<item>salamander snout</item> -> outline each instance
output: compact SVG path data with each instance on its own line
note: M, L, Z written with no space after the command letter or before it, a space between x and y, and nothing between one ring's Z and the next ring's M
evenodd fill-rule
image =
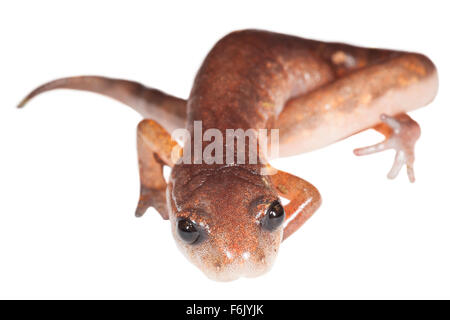
M188 259L204 272L210 278L217 281L231 281L243 277L256 277L265 273L270 270L276 258L282 237L282 231L276 231L276 232L268 234L263 238L257 239L242 239L239 243L239 238L228 241L225 239L210 239L198 244L190 245L181 241L177 241L178 246Z
M215 223L204 221L198 215L196 219L192 217L179 217L173 220L173 232L178 246L185 255L211 279L219 281L230 281L242 277L255 277L263 274L269 270L274 263L282 238L282 223L284 219L284 209L270 206L265 217L258 219L239 219L239 217L226 219Z
M218 170L197 173L184 184L176 181L172 190L169 183L169 195L174 195L169 202L169 215L172 227L172 233L178 247L185 256L211 279L219 281L230 281L242 277L256 277L268 271L275 261L283 235L283 224L285 220L285 212L277 193L267 177L241 167L235 166L222 168ZM189 171L189 176L194 175Z
M252 251L246 251L237 253L233 253L227 250L226 249L224 254L215 256L212 261L212 265L208 263L201 266L202 271L210 278L217 281L229 281L237 279L241 277L256 277L268 272L271 268L275 260L278 248L262 248Z

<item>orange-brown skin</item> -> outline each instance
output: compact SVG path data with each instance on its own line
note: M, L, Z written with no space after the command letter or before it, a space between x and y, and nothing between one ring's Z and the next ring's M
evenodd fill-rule
M56 80L38 88L25 98L20 106L39 93L58 88L80 89L104 94L130 105L146 118L138 125L138 149L141 184L141 194L136 214L141 216L149 206L155 207L165 219L170 219L175 240L184 254L210 277L219 280L231 280L241 276L255 276L266 272L273 263L281 242L298 229L320 205L321 198L316 188L302 179L270 167L264 154L260 154L257 164L182 164L178 152L171 152L179 146L167 133L185 125L194 138L194 121L202 121L203 130L214 128L225 134L225 129L280 129L280 156L296 154L319 148L366 129L373 128L385 134L386 140L378 145L354 150L356 155L363 155L392 148L397 150L396 160L388 177L394 178L406 163L409 179L413 181L414 144L420 134L420 127L405 112L427 105L437 93L437 72L431 61L423 55L396 51L361 48L342 44L320 42L258 30L245 30L231 33L219 41L207 56L196 77L189 99L185 101L133 82L99 77L79 77ZM272 231L264 230L261 225L269 205L281 197L291 201L284 207L286 216L283 226ZM204 231L202 241L192 244L184 243L178 233L177 224L180 219L189 219ZM168 183L163 179L162 165L171 165L172 171ZM268 171L275 173L270 175L262 174Z

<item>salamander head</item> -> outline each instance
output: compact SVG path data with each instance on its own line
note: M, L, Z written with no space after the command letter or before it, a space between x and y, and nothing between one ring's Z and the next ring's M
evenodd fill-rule
M187 166L179 168L174 168L168 190L168 198L170 198L170 217L173 235L178 246L188 259L201 269L208 277L220 281L228 281L236 279L242 276L253 277L263 274L270 269L276 257L282 238L283 231L284 211L282 206L268 176L262 176L255 170L239 166L205 170L192 168L195 166Z

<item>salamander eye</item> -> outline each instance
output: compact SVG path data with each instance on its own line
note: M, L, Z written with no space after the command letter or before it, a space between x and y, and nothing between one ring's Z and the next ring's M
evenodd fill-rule
M189 244L193 244L194 243L198 240L200 236L200 232L197 229L195 225L191 220L184 218L180 218L177 222L177 230L179 235L182 240Z
M262 221L262 226L265 230L269 231L273 231L279 227L283 222L285 217L285 213L283 208L279 201L277 200L271 204L267 210L265 215Z

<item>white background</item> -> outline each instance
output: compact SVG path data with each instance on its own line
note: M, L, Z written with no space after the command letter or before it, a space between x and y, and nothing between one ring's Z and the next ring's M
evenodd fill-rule
M450 298L450 253L449 154L448 145L450 112L449 77L448 9L442 1L299 1L285 2L209 1L152 3L148 1L13 1L0 3L0 298L325 298ZM360 158L352 154L353 148L378 142L382 137L374 132L366 132L318 151L275 161L274 166L305 178L317 186L323 197L323 207L283 245L274 268L263 277L220 283L209 280L177 251L167 223L152 209L140 220L133 216L139 189L134 127L140 119L138 114L117 102L94 94L63 90L45 94L32 101L23 111L14 107L27 92L44 82L63 76L94 74L135 80L182 97L187 97L195 74L203 59L215 42L230 31L244 28L259 28L311 38L426 53L435 63L440 73L440 91L432 104L411 114L422 126L422 136L417 146L416 184L409 184L404 170L394 182L385 178L393 160L393 151Z

